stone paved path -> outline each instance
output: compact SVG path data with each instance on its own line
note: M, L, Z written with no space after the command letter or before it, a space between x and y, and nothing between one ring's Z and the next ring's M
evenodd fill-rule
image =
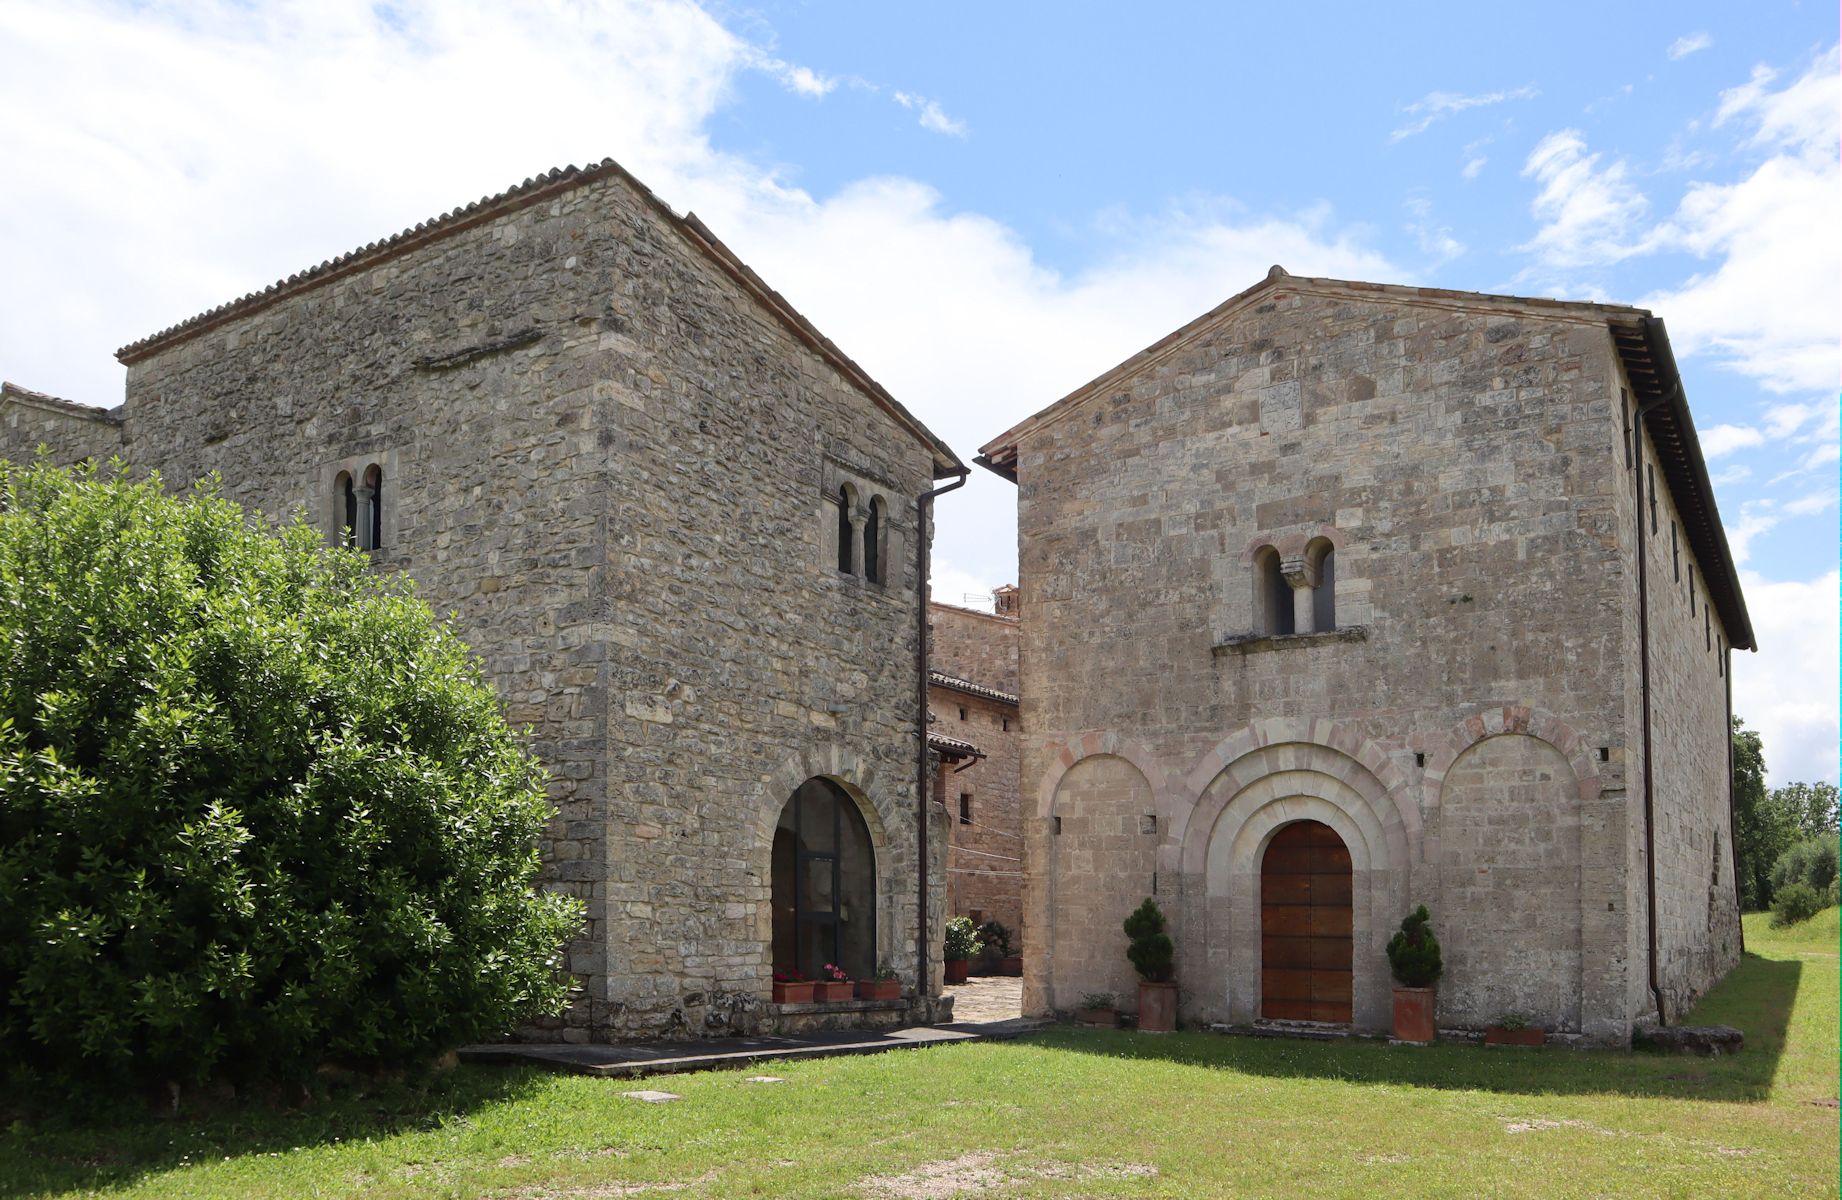
M942 990L955 997L953 1015L955 1024L976 1024L1017 1019L1021 1013L1021 979L1016 977L990 976L975 976L964 985L948 985Z

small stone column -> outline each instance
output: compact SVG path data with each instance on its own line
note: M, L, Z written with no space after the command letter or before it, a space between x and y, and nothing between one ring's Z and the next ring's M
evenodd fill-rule
M379 548L374 543L373 532L378 524L373 513L373 508L376 502L376 488L366 485L355 487L357 527L354 531L354 538L357 548L368 551Z
M849 516L851 529L853 573L868 579L867 562L864 556L865 544L864 532L867 518L865 513L859 508L854 507Z
M1283 577L1292 589L1292 596L1294 619L1294 632L1300 634L1313 632L1314 612L1314 592L1319 582L1319 573L1316 564L1306 557L1282 559L1280 570Z

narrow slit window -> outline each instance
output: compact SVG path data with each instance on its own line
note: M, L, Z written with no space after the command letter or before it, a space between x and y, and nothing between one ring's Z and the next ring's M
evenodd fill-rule
M1620 395L1624 458L1625 467L1629 469L1633 463L1632 440L1632 429L1631 424L1628 393L1627 389L1621 388Z
M959 824L968 825L972 824L971 808L972 796L968 793L960 793L959 798Z
M361 532L363 548L367 550L376 550L382 547L383 478L380 467L374 464L366 469L364 477L364 501Z
M1674 581L1680 582L1681 578L1681 568L1679 548L1678 526L1676 522L1672 519L1671 529L1672 568Z
M850 486L846 485L839 489L837 508L837 570L848 574L854 572L853 531L851 512L853 498Z
M1296 631L1291 589L1281 572L1278 551L1270 546L1262 548L1255 556L1256 611L1258 615L1257 634L1268 636L1290 635Z
M335 483L336 497L340 521L339 543L344 547L355 548L357 544L358 512L357 497L352 476L346 472L340 472Z
M1659 530L1657 497L1655 488L1654 464L1646 462L1645 466L1646 472L1651 531L1654 536Z
M870 500L864 531L864 577L868 582L879 584L883 582L880 540L884 523L884 501L879 495Z
M1705 605L1703 606L1704 628L1704 649L1711 650L1713 649L1711 637L1711 621L1708 610Z
M1691 614L1691 618L1695 613L1697 605L1695 583L1695 569L1692 563L1689 569L1689 585L1688 592Z

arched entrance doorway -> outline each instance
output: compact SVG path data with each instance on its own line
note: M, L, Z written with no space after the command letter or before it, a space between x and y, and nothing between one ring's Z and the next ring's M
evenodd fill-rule
M872 978L876 967L876 883L874 853L869 830L853 798L830 779L812 778L800 786L786 803L775 831L772 860L773 967L777 971L795 970L808 980L819 979L823 964L835 963L856 979Z
M1334 829L1317 821L1302 820L1281 827L1267 847L1261 865L1262 1018L1349 1024L1352 1010L1352 872L1350 852Z

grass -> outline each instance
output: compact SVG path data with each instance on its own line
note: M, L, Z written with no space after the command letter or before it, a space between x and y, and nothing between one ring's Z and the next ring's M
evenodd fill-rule
M138 1115L83 1126L20 1120L0 1134L0 1197L98 1194L164 1197L401 1196L571 1198L605 1197L1302 1196L1810 1196L1837 1193L1837 913L1833 909L1800 927L1771 931L1764 914L1745 919L1749 956L1691 1017L1745 1028L1746 1052L1717 1060L1561 1050L1489 1051L1454 1044L1418 1050L1365 1042L1339 1045L1181 1034L1161 1038L1059 1027L1026 1042L959 1046L761 1068L784 1083L749 1083L750 1072L713 1072L651 1081L684 1099L655 1106L618 1095L640 1085L516 1070L465 1068L428 1085L332 1099L295 1113L258 1106L164 1120Z

